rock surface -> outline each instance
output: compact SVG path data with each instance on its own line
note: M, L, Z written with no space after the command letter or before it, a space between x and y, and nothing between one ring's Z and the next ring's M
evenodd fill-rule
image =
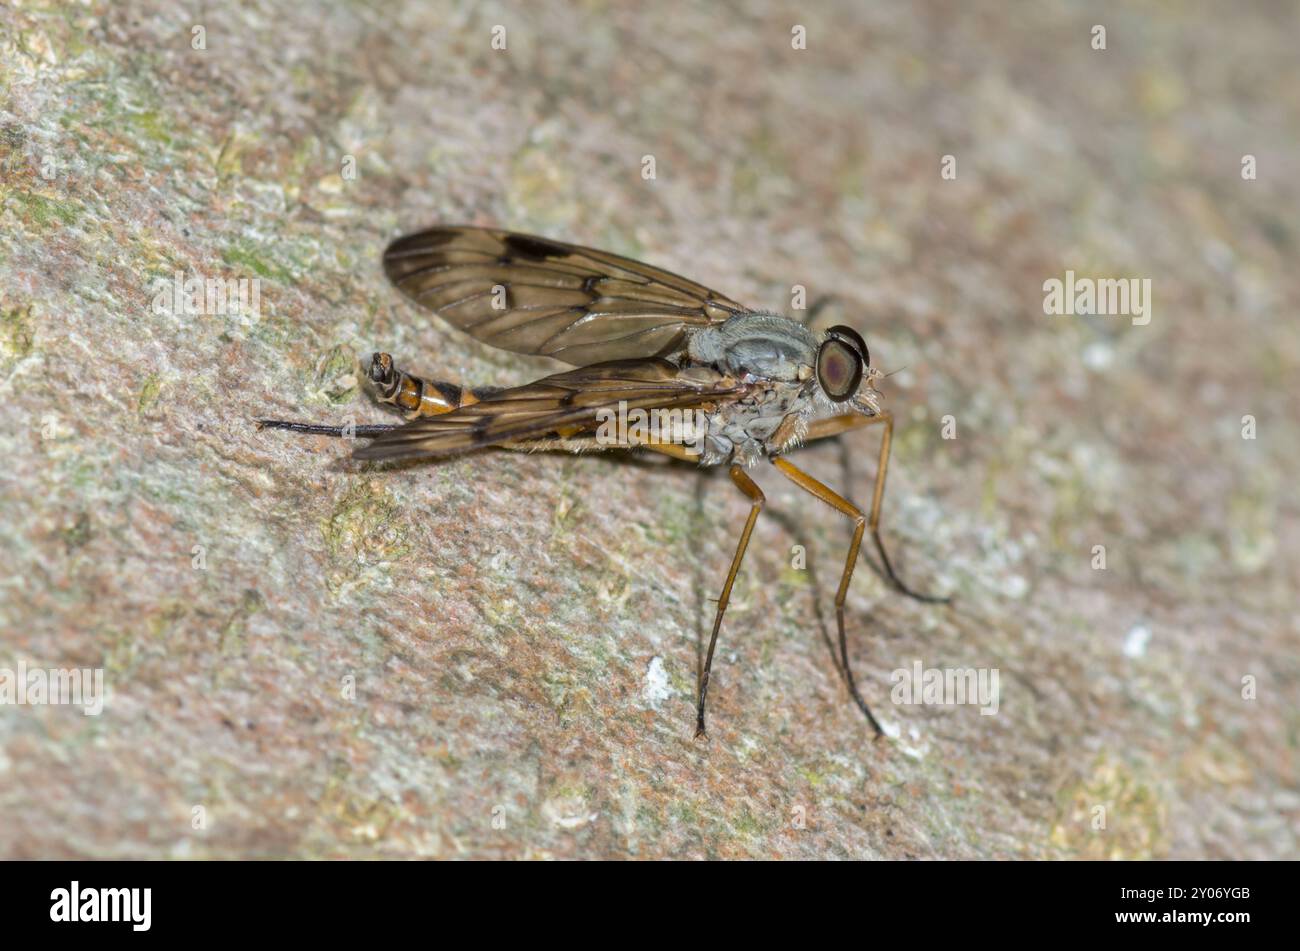
M1294 47L1300 16L1291 4L1020 5L1013 18L970 3L828 4L798 16L780 3L656 12L606 3L303 5L262 1L190 15L172 3L31 2L0 8L0 668L102 668L109 696L99 717L66 705L0 705L0 856L11 857L1295 857L1300 836L1297 431L1300 78ZM956 596L950 608L900 598L863 564L849 596L850 658L892 737L878 743L847 697L828 645L847 524L768 470L755 474L770 499L734 595L714 670L709 740L692 740L696 660L747 504L722 473L608 458L484 454L432 466L357 466L341 441L256 432L256 416L386 422L360 382L368 353L385 349L416 371L472 383L519 383L552 367L486 348L417 311L384 283L378 256L392 236L440 221L501 225L626 253L685 273L754 306L789 310L796 283L866 334L899 422L883 524L905 578ZM891 704L891 671L924 667L998 669L999 709ZM1088 276L1151 279L1150 318L1045 315L1044 281ZM176 276L258 281L259 315L168 313L166 286ZM800 454L810 472L866 502L879 434L869 430Z

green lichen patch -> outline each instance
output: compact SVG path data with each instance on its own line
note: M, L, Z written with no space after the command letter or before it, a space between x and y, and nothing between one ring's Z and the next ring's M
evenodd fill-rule
M410 554L411 546L407 538L408 530L401 508L385 489L381 479L361 479L353 482L321 523L321 532L330 563L327 585L337 595L353 588L377 584L388 586L390 565Z
M310 386L309 399L335 405L351 402L357 394L359 385L358 362L355 352L348 345L340 344L333 347L318 359Z
M291 285L295 279L294 273L286 267L270 258L267 253L267 245L240 240L225 248L221 253L223 262L229 267L249 272L259 277L279 283L286 286Z
M39 193L14 189L9 192L7 202L23 220L43 230L74 225L77 221L81 211L80 206L72 202Z
M1120 860L1161 858L1167 846L1168 807L1161 793L1131 765L1103 756L1096 761L1090 773L1063 788L1057 796L1058 813L1050 834L1050 842L1074 858Z
M159 374L150 374L144 379L137 396L137 412L142 415L147 413L155 405L163 387L163 380Z
M33 351L35 342L35 324L31 304L11 306L0 304L0 352L3 356L3 365L7 367L25 358Z

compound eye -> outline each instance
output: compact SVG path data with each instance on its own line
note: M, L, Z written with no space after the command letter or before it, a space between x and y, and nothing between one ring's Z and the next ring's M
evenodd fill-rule
M828 330L828 336L841 339L849 343L857 349L865 366L870 366L869 352L864 339L852 328L845 325L837 325Z
M817 373L819 384L829 399L835 402L842 402L852 397L857 391L863 375L863 359L851 344L831 336L820 347L817 358Z

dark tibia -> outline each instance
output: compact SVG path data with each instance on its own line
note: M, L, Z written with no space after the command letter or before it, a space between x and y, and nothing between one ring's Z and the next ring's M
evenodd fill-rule
M357 425L352 427L330 426L282 420L260 419L255 421L258 429L281 429L306 434L322 435L341 438L352 436L363 438L369 438L399 428L403 424L385 424Z

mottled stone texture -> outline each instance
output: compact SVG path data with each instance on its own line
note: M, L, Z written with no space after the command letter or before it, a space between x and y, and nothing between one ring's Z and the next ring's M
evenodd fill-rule
M1294 857L1300 832L1296 513L1300 154L1300 17L1294 4L965 4L703 5L668 11L655 4L204 4L59 2L5 4L0 32L0 666L103 667L111 695L99 718L65 706L0 706L0 855L26 857ZM367 354L384 348L413 369L473 383L518 383L551 367L480 346L402 301L380 274L381 248L401 231L446 221L502 225L624 252L680 270L753 305L789 309L792 284L840 298L826 317L863 330L900 421L884 521L906 578L957 596L950 609L902 599L864 565L848 599L852 661L893 737L878 744L847 698L826 640L848 525L769 470L755 472L769 499L722 635L707 743L692 740L696 659L747 503L722 474L618 459L486 454L434 466L358 467L340 441L256 432L249 420L268 413L330 422L387 420L359 383ZM1066 274L1152 280L1152 320L1044 315L1043 282ZM1000 669L1000 708L894 706L889 672L912 665ZM156 313L154 282L175 275L260 280L261 318ZM812 473L866 501L879 435L873 429L801 454ZM806 26L807 50L791 49L793 25Z

